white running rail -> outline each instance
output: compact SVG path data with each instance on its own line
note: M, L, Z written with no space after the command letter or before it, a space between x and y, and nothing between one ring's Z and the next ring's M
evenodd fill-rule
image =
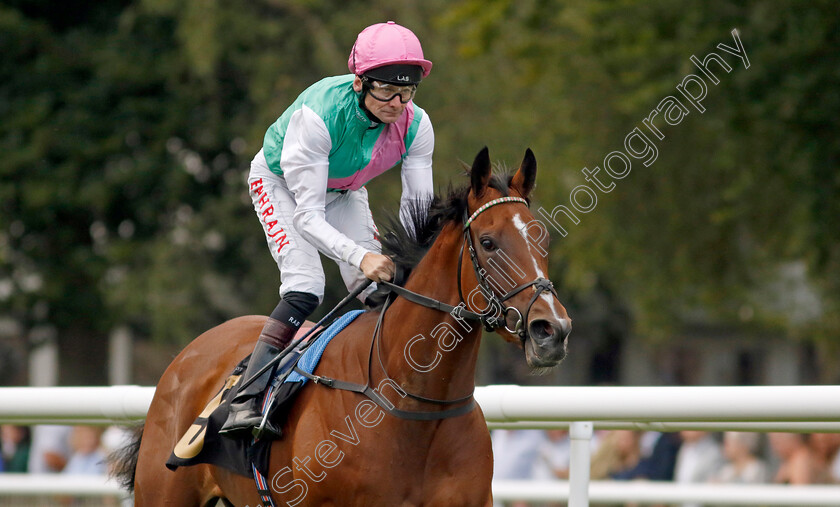
M590 500L649 503L698 502L706 504L755 505L840 505L840 486L816 486L798 487L767 485L690 485L662 483L589 482L588 440L594 427L671 430L688 429L758 431L840 432L840 386L610 387L529 387L496 385L476 388L475 396L490 427L571 427L574 447L571 468L571 481L541 482L494 481L494 495L499 499L522 499L530 501L568 501L571 507L587 507ZM138 422L143 420L153 397L154 387L113 386L101 387L0 388L0 424L105 424ZM0 475L0 495L30 491L44 494L50 487L73 489L69 481L48 477L31 476L27 479ZM80 494L100 486L113 495L115 486L111 483L98 484L80 483Z

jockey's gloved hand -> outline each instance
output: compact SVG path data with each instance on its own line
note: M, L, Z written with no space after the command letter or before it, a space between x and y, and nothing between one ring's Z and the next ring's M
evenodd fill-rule
M360 267L365 276L375 282L390 281L393 277L395 270L395 266L392 260L387 256L371 252L366 253L361 262Z

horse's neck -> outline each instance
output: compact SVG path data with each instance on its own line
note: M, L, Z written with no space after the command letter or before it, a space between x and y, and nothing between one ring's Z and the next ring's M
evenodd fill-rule
M389 376L407 392L429 398L448 400L456 399L469 394L473 390L475 370L481 334L479 324L471 321L457 320L451 315L410 302L403 298L397 298L386 312L381 337L382 360ZM408 289L455 306L460 302L457 283L457 259L460 246L460 234L453 228L443 232L415 269L406 285ZM430 410L429 404L424 404L423 409Z

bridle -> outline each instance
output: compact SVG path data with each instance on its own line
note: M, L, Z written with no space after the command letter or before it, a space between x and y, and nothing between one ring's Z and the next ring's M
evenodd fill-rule
M547 292L560 300L551 281L542 277L515 287L500 297L491 286L486 275L487 271L480 265L471 232L471 225L480 214L494 206L506 203L521 203L528 206L528 201L520 197L502 197L490 201L482 205L471 215L465 209L463 230L464 238L459 254L457 269L458 290L460 302L456 307L406 289L399 285L388 282L379 282L393 292L414 303L449 313L457 319L480 321L486 331L491 332L502 329L516 335L523 341L528 338L527 323L531 308L541 294ZM480 290L489 304L484 311L476 312L467 309L467 301L463 294L461 277L465 249L469 254L471 262ZM533 287L534 292L526 308L524 317L517 308L505 305L505 302L529 287ZM508 325L508 317L509 313L514 313L517 319L513 325Z
M551 281L542 277L538 277L532 281L515 287L500 297L496 293L490 286L485 275L486 270L480 267L471 232L470 225L480 214L495 205L511 202L529 204L526 199L518 197L502 197L488 202L481 206L467 219L465 210L465 218L463 230L465 239L459 254L458 267L458 290L461 301L466 302L462 292L461 277L461 268L465 246L467 247L478 284L481 291L488 303L488 307L495 310L494 315L488 316L482 313L482 323L488 332L503 328L512 334L517 334L522 341L527 340L527 322L532 306L543 292L549 292L559 299ZM529 301L524 317L516 307L503 305L505 302L529 287L533 287L534 293ZM516 322L512 327L508 326L508 316L509 312L514 312L517 318Z
M392 403L371 387L370 377L374 351L378 359L380 368L387 379L391 378L384 365L379 347L385 314L395 294L417 304L451 314L454 318L481 322L488 332L504 329L513 334L517 334L523 342L528 336L526 322L532 306L543 292L548 292L559 299L552 283L547 279L539 277L530 282L518 286L501 296L497 295L488 282L485 269L480 266L470 230L471 223L482 213L491 207L505 203L520 203L528 205L528 200L518 197L502 197L490 201L481 206L470 217L464 212L464 241L459 252L458 267L458 290L461 301L456 307L430 297L414 292L394 283L383 281L378 284L387 287L391 292L386 299L372 334L368 362L368 379L364 385L307 373L295 367L297 372L316 383L332 388L352 391L365 395L386 412L402 419L430 421L456 417L471 412L476 404L472 393L449 401L425 397L402 390L405 396L422 402L446 406L464 404L457 407L434 411L413 411L397 409ZM463 296L461 280L463 260L465 249L469 254L479 287L493 312L474 312L466 308L467 303ZM529 302L524 315L516 308L503 303L529 287L533 287L534 293ZM511 328L507 323L507 317L510 312L515 312L518 321Z

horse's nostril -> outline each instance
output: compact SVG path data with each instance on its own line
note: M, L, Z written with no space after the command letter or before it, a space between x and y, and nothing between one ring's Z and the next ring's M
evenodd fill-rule
M542 319L538 319L531 322L529 326L529 334L532 339L539 341L544 341L549 339L555 335L555 329L549 321Z
M569 319L561 319L558 323L543 319L536 319L529 324L528 330L531 338L539 342L546 342L554 339L565 340L571 332L572 327Z

